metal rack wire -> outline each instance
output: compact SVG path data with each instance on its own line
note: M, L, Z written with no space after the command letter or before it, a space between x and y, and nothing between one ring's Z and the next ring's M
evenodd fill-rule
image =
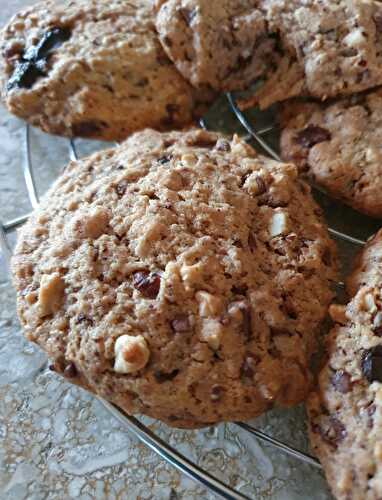
M128 416L118 408L103 399L99 399L106 409L124 425L126 429L170 464L220 497L228 499L246 499L247 497L219 480L189 460L155 434L146 426L134 417ZM267 137L274 129L274 125L270 124L257 130L239 109L233 95L229 93L225 95L230 107L240 124L248 134L247 138L252 139L272 158L276 160L280 159L278 154L269 144ZM246 423L234 423L239 427L256 438L297 459L316 468L322 468L317 459L266 434L260 430ZM23 174L31 205L34 210L39 204L39 197L37 192L31 150L30 128L27 124L25 131L25 161L23 167ZM27 220L30 214L22 216L4 223L0 223L0 247L6 260L9 262L12 253L8 238L9 234L13 232ZM331 228L330 232L333 237L352 245L361 246L366 243L362 240ZM69 140L68 143L70 160L78 160L78 155L75 140ZM203 128L207 128L205 122L201 120L200 124Z

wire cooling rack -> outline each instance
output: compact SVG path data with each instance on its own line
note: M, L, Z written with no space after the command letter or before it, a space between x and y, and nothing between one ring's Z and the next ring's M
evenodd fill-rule
M244 499L248 497L230 487L188 459L154 433L138 419L126 414L118 408L99 397L100 401L108 411L122 423L124 427L146 445L154 451L168 463L218 496L227 499ZM226 97L229 108L234 114L238 122L246 133L245 139L254 142L264 153L276 160L280 159L275 147L271 145L275 130L274 115L269 117L264 124L264 119L254 120L241 112L238 107L233 94L227 93ZM293 457L314 467L322 468L317 459L277 439L246 423L236 423L234 424L258 439ZM28 124L25 128L25 161L23 165L23 174L30 202L33 209L38 208L39 202L31 151L31 140L30 129ZM4 223L0 223L0 247L8 264L12 254L9 236L28 219L30 213ZM329 230L333 238L353 247L362 247L366 242L362 239L330 226ZM79 158L75 140L68 140L70 160L75 160ZM206 121L200 120L200 127L209 128ZM344 285L338 283L339 289Z

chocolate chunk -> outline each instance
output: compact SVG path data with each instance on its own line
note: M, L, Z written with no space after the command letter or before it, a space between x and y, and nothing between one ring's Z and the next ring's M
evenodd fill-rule
M382 345L379 345L364 351L362 355L361 362L361 369L364 376L367 380L371 383L375 381L382 382Z
M338 370L340 371L336 371L332 377L331 381L336 390L341 393L344 394L348 393L351 389L351 380L350 375L346 372L342 370Z
M159 274L155 273L150 274L149 272L145 271L138 271L133 274L133 284L136 289L146 298L155 299L159 293L161 281Z
M13 74L8 80L7 89L9 91L16 87L21 88L31 88L38 78L46 75L45 69L48 56L70 38L72 32L67 28L59 28L57 27L47 32L40 40L37 45L31 47L24 52L16 64Z
M171 372L168 373L158 370L154 372L154 376L157 382L160 384L164 383L168 381L172 381L178 374L180 370L176 369Z
M220 400L222 396L224 390L222 386L218 385L214 385L211 389L211 401L215 402Z
M181 333L186 332L190 330L190 324L188 316L183 316L179 315L175 319L171 321L171 327L173 331L177 333Z
M64 371L64 376L68 378L75 378L78 374L77 369L74 363L73 362L69 362Z
M331 135L329 131L323 128L311 124L304 129L299 132L295 138L295 142L299 145L305 148L310 148L319 143L331 140Z

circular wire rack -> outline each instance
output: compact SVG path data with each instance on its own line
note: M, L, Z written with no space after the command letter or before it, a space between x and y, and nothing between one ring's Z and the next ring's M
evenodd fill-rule
M168 463L221 498L230 499L247 499L248 497L224 483L188 459L153 432L138 419L125 413L120 409L99 397L99 400L108 411L121 422L125 428ZM266 123L248 118L239 108L235 96L228 92L225 96L228 106L236 118L239 125L245 133L244 138L249 141L254 142L263 153L276 160L280 160L279 155L270 138L274 135L276 128L274 114L267 118ZM236 422L235 425L259 440L296 459L316 468L321 468L319 461L314 457L267 434L252 425L246 423ZM39 205L39 200L31 151L31 138L30 127L25 125L25 160L22 167L24 179L32 209L36 209ZM9 235L26 222L30 214L26 214L12 220L0 224L0 247L8 265L12 254ZM353 247L362 247L366 242L362 239L330 227L329 232L333 238ZM69 156L71 160L77 160L79 156L76 145L76 140L68 140ZM200 120L200 126L205 129L209 128L205 120ZM343 288L343 282L337 284L338 289ZM261 124L258 128L257 123Z

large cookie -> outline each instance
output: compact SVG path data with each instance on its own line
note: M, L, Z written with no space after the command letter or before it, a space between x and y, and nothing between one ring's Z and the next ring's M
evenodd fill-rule
M196 91L185 81L164 53L154 28L153 6L151 0L112 0L105 2L101 0L51 0L38 3L16 15L4 30L0 42L2 54L0 58L3 100L9 111L50 133L72 136L80 136L111 140L121 140L130 133L148 126L159 129L165 129L181 127L190 123L205 110L205 104L212 96L204 91Z
M284 160L294 162L302 173L307 174L317 184L322 187L335 197L366 214L377 217L382 217L382 153L381 149L382 135L382 91L378 90L343 99L326 105L317 103L292 101L285 104L281 114L281 153Z
M264 108L277 101L300 95L309 95L324 100L330 97L362 91L382 84L382 4L378 1L341 0L337 1L327 0L263 0L259 2L265 14L269 32L277 34L284 56L277 70L270 75L266 84L246 102L247 106L255 103Z
M327 343L327 361L320 374L318 390L309 397L308 408L310 424L310 435L313 448L323 465L327 478L336 498L343 500L377 500L382 498L382 293L382 230L369 243L359 259L348 284L348 289L352 297L347 307L333 306L331 310L333 318L337 324L330 334Z
M264 15L258 7L259 1L253 0L159 0L160 7L157 17L156 24L162 45L181 73L195 86L209 86L217 91L226 90L245 89L271 66L275 65L278 60L275 37L269 36Z
M53 369L77 383L102 395L130 413L142 413L165 421L175 426L198 427L222 421L249 419L275 405L290 406L304 399L309 383L308 361L315 345L317 330L331 299L330 282L334 277L333 246L307 186L298 180L295 167L257 156L254 150L236 137L230 141L216 134L199 131L163 134L149 130L134 135L116 149L105 151L70 165L43 200L40 207L21 232L13 261L14 280L17 291L19 315L28 339L39 344L51 357Z

